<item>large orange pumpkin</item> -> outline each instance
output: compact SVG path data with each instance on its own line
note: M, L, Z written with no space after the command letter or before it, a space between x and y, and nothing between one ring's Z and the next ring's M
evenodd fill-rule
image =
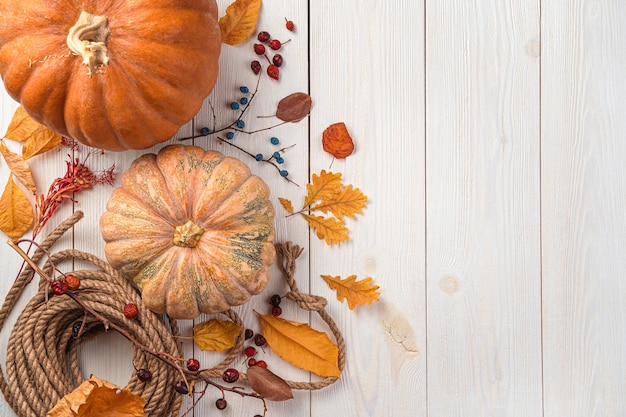
M166 313L173 318L186 319L196 318L200 313L215 313L246 302L251 296L263 291L269 279L269 270L275 256L274 244L274 208L269 200L269 188L260 178L251 174L249 168L239 160L193 146L171 145L157 153L144 155L135 160L123 175L121 187L114 190L100 221L102 235L106 242L105 253L110 264L136 283L147 306L156 313Z
M216 0L0 0L0 75L9 94L20 103L31 117L60 134L92 146L109 150L144 149L168 139L195 115L216 82L221 43Z

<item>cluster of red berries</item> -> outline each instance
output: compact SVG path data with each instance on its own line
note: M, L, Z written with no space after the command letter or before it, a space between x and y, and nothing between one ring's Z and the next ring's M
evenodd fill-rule
M72 274L67 274L56 279L50 283L53 293L57 295L61 295L65 294L68 290L75 291L79 289L80 285L80 279L76 276Z
M272 51L279 51L289 40L282 42L279 40L271 37L270 33L266 31L260 31L257 36L257 40L261 43L255 43L253 46L254 51L257 55L265 57L269 64L265 71L269 77L279 81L280 73L279 67L283 66L283 56L278 52L273 55L271 61L266 52L267 51L266 44ZM254 73L258 75L262 68L261 63L257 60L253 60L251 63L251 68ZM286 20L286 26L288 30L293 31L295 27L294 23L290 20Z

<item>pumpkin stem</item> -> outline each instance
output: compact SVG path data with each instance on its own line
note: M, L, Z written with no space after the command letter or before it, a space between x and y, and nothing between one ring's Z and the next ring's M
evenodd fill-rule
M185 224L177 226L175 229L172 243L177 246L183 247L192 248L196 247L202 235L206 231L191 220L188 220Z
M109 61L106 45L110 37L111 33L108 24L108 18L105 16L101 16L82 11L76 23L70 30L67 37L66 42L70 50L77 55L83 58L82 64L88 67L88 75L90 78L92 74L103 72L102 67L108 65Z

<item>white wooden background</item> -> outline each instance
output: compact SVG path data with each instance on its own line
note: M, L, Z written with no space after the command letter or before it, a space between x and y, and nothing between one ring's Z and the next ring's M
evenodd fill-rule
M330 167L332 158L321 150L321 133L330 123L345 121L356 143L356 154L331 166L370 197L365 214L350 222L351 242L330 248L310 233L301 218L285 218L277 205L278 240L292 240L305 248L298 275L300 288L329 298L329 310L346 336L348 363L340 382L317 393L298 392L294 401L270 404L268 416L422 416L611 417L626 416L626 307L626 217L626 2L619 0L497 0L443 1L437 0L347 1L264 0L258 28L293 41L284 48L285 65L280 83L264 77L252 114L270 113L280 98L294 91L310 92L315 104L309 119L272 130L284 143L297 145L285 155L285 166L300 189L279 178L275 171L230 148L202 138L194 143L240 157L270 184L274 196L300 201L309 175ZM250 43L223 49L219 84L210 99L222 121L232 115L224 105L237 95L238 85L255 83L247 64L253 56ZM82 352L83 369L124 384L130 374L131 346L112 333L105 342L89 343ZM98 222L111 189L100 188L79 196L79 204L60 211L54 225L76 208L87 214L75 229L74 247L102 255ZM352 311L336 300L319 274L372 276L381 289L381 303ZM53 153L32 161L41 190L63 172L65 152ZM0 247L1 293L7 292L20 262L8 247ZM224 416L251 416L262 411L257 401L231 398ZM110 153L91 162L94 169L115 163L121 173L140 152ZM273 370L287 378L307 380L308 376L266 353ZM16 105L4 92L0 102L0 131L4 132ZM254 150L271 152L267 134L237 139ZM208 121L208 106L178 134L184 137ZM207 395L194 416L215 415L213 399ZM264 305L264 295L239 310L252 324L251 311ZM285 317L308 322L309 315L287 307ZM297 32L291 35L284 29L284 16L296 22ZM5 184L9 171L0 164L0 184ZM285 289L276 279L265 294ZM13 416L7 405L0 404L0 416ZM188 348L208 365L213 358ZM9 331L3 330L0 348L4 353ZM249 117L248 126L261 126L263 122ZM219 0L221 14L230 1ZM188 335L192 322L183 324Z

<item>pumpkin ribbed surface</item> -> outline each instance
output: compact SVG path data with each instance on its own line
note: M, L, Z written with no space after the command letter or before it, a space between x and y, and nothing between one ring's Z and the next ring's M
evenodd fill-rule
M244 303L264 289L269 279L269 269L275 257L274 240L274 210L269 198L269 188L259 177L252 175L244 163L215 151L206 151L196 146L172 145L164 148L157 154L147 154L136 159L122 176L121 187L114 190L107 204L107 210L100 219L101 232L105 242L105 254L110 264L136 283L147 306L156 313L166 313L173 318L192 319L203 313L216 313Z
M195 115L213 88L217 78L221 40L215 0L0 0L0 73L7 91L36 120L62 135L73 138L88 145L108 150L143 149L168 139Z

